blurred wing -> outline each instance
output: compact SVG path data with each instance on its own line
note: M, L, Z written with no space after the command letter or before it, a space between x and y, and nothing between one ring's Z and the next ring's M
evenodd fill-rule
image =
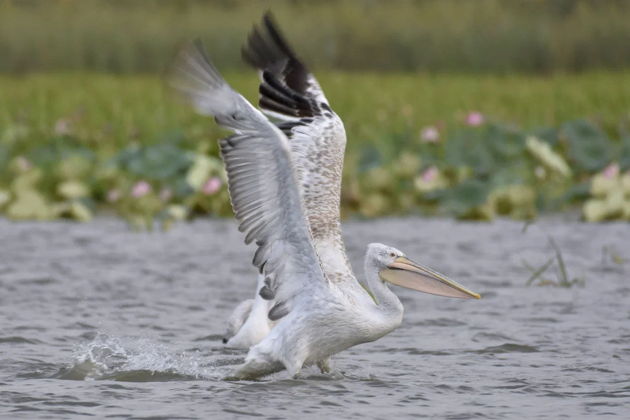
M304 211L286 136L244 98L230 87L212 65L204 53L200 43L196 42L180 52L173 69L172 85L202 114L213 115L218 123L236 133L220 142L221 153L227 170L229 190L233 209L239 224L239 230L246 233L245 243L255 242L258 246L253 262L266 277L266 285L260 295L278 302L274 308L277 314L286 314L290 300L302 290L323 285L327 282L313 245Z
M289 137L292 156L298 170L297 174L312 235L315 239L326 237L339 230L339 203L346 138L343 122L332 110L320 86L314 76L296 56L282 36L269 13L264 16L261 28L254 28L243 51L243 56L246 61L259 70L261 77L259 107L267 114L279 120L277 126Z

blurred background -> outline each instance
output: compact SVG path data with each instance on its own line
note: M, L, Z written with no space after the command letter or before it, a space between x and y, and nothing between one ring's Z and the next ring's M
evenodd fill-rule
M91 219L95 214L114 213L127 219L134 227L145 228L202 215L229 216L231 212L216 141L222 134L211 119L199 117L172 97L163 77L179 46L193 38L202 38L213 60L230 83L253 102L257 97L257 75L240 59L240 50L251 28L270 9L296 52L314 71L332 105L345 122L348 137L342 207L344 218L416 214L487 220L502 216L528 220L545 213L565 212L585 220L630 219L630 1L620 0L453 0L331 1L69 0L0 0L0 214L13 219Z

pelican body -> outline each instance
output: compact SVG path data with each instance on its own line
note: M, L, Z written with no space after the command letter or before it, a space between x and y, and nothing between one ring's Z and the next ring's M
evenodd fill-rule
M339 198L346 137L341 119L334 113L315 78L295 55L279 32L268 13L263 20L262 30L255 27L243 52L244 59L259 70L261 78L259 104L264 114L230 87L211 63L199 42L192 43L180 52L173 68L172 86L202 114L214 116L217 123L235 134L220 141L220 151L225 164L232 207L246 242L258 245L252 263L260 272L255 297L240 304L231 316L225 341L232 346L250 348L245 361L231 377L237 379L251 379L285 369L294 377L305 366L317 364L323 372L328 371L330 356L358 344L376 340L398 327L402 321L403 305L388 286L392 284L436 295L463 298L480 298L477 294L442 275L409 259L398 249L374 242L368 246L364 262L365 280L360 284L350 266L341 237L339 214Z

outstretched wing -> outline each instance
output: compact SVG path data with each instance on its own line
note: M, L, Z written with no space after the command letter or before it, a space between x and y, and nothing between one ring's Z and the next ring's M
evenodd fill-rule
M254 27L243 50L243 56L246 61L259 70L261 76L259 106L264 112L278 120L277 125L289 138L292 155L298 169L297 174L312 235L316 240L339 235L339 212L341 183L346 137L342 121L332 110L319 84L313 75L297 57L284 39L268 12L264 17L260 28Z
M295 169L291 156L287 137L260 112L227 84L205 55L200 42L196 42L181 51L173 68L172 85L189 100L199 113L213 116L220 125L235 132L231 137L221 140L220 148L228 176L228 185L233 209L246 243L255 242L258 247L253 262L266 277L265 298L276 301L275 313L277 317L290 309L290 301L300 292L328 284L313 245L296 179Z

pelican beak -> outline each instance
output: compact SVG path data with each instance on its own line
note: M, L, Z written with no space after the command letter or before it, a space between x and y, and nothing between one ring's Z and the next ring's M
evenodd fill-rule
M396 285L415 290L431 294L442 296L460 298L473 298L480 299L480 295L449 279L445 276L430 269L401 256L397 258L387 268L380 271L379 274L382 279Z

